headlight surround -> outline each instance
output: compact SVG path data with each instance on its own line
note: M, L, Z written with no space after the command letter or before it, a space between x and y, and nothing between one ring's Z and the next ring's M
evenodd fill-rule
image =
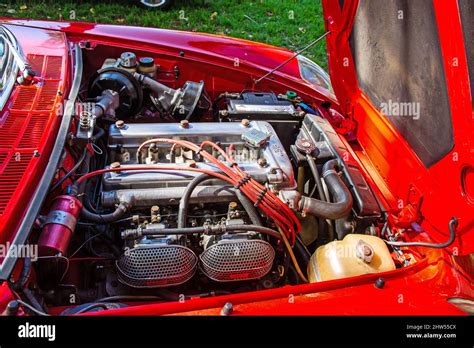
M297 58L298 60L301 77L306 81L316 86L318 86L328 90L333 94L333 90L330 78L326 71L317 64L311 60L304 56L300 55Z
M2 55L0 61L0 112L2 111L7 101L14 86L18 72L18 66L10 49L6 43L2 41ZM14 36L7 29L0 25L0 33L4 40L10 39L14 46L17 47L17 43Z

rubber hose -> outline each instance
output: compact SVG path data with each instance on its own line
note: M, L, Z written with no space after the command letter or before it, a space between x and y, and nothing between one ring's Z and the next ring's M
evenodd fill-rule
M81 173L81 174L85 174L89 172L90 166L90 161L92 157L92 153L90 151L86 151L85 159L84 159L82 168ZM77 186L77 191L80 192L84 192L85 190L85 188L86 182L83 182L78 185ZM75 186L75 184L72 185ZM79 198L80 200L82 199L80 198Z
M322 183L316 163L312 156L308 154L306 157L311 171L315 181L318 192L319 198L321 201L328 202L328 198L327 198L323 188ZM333 242L334 238L334 234L332 226L327 226L328 240ZM325 229L326 224L325 219L320 218L318 222L319 228L322 234Z
M201 174L193 179L187 186L183 195L179 202L178 215L178 220L177 222L178 228L182 228L186 227L187 213L189 208L189 204L192 193L197 186L207 180L212 179L211 175L205 174Z
M294 248L298 253L306 265L308 264L311 256L311 253L309 252L300 238L296 238L295 242L295 246Z
M72 175L79 167L82 163L86 157L86 154L88 150L87 148L84 148L83 153L80 158L76 163L71 170L58 180L55 184L50 190L49 192L52 192L56 190L64 181L68 179L68 177Z
M122 218L128 210L128 204L124 203L120 203L114 212L106 214L97 214L90 211L84 206L81 211L81 216L86 220L99 223L108 223L116 221Z
M239 189L235 189L235 192L238 199L249 217L253 225L263 226L259 215L254 205Z
M334 220L341 218L347 215L352 208L352 202L353 204L352 196L350 192L335 170L335 168L338 164L337 160L330 160L323 165L323 177L332 195L335 202L327 202L312 198L303 196L299 203L299 209L306 213L322 218Z
M384 241L389 245L398 247L419 246L439 249L444 248L449 246L454 242L456 235L456 230L458 225L458 221L456 217L452 217L448 225L450 236L448 240L446 242L438 244L433 243L419 242L400 242Z
M188 185L180 201L178 211L178 228L186 227L187 213L189 208L189 204L192 193L197 186L201 184L207 180L214 179L213 177L207 174L201 174L193 179ZM238 199L249 217L253 225L263 226L261 220L256 209L250 200L239 190L235 189L234 191Z

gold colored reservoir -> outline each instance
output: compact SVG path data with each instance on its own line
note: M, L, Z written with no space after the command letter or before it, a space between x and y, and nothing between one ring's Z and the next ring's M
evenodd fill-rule
M308 278L310 282L315 282L357 276L367 274L389 271L395 269L395 264L384 241L378 237L374 236L358 234L348 234L343 240L331 242L318 248L312 256L308 265Z

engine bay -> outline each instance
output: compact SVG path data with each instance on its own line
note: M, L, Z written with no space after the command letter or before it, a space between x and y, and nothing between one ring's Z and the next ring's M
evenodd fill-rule
M123 51L119 57L104 58L98 70L84 74L79 106L63 158L62 165L50 190L51 204L44 208L36 228L40 258L34 266L37 282L37 293L47 306L66 307L64 315L127 306L130 301L176 301L188 298L217 296L389 271L405 266L415 261L414 256L387 245L381 237L391 238L387 223L387 215L352 155L331 122L319 112L317 106L290 91L277 94L271 91L227 91L211 98L204 81L188 81L177 89L160 82L160 62L151 57ZM107 303L101 307L83 307L92 303Z

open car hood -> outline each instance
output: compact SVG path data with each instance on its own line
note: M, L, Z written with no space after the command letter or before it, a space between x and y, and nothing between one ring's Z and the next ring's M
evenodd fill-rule
M453 253L467 254L474 251L474 120L469 73L470 67L472 84L473 45L472 41L473 25L468 19L474 7L469 1L364 1L350 0L342 1L322 0L326 29L332 32L327 37L329 70L335 94L346 116L354 122L354 152L371 177L392 219L402 227L412 227L420 231L424 230L437 242L446 241L448 234L448 222L454 215L459 221L456 241L451 247Z

